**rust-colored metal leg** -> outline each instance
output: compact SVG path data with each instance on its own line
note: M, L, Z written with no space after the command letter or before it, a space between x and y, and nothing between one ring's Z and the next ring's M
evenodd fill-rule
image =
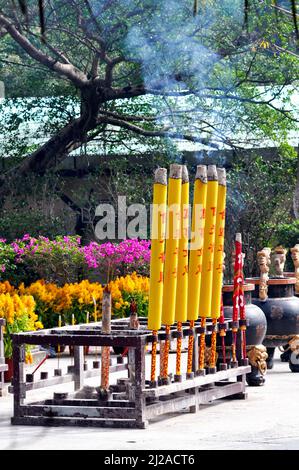
M198 375L205 375L205 331L202 331L200 335L199 355L199 359L198 364L199 362L198 372L197 370ZM206 318L201 318L201 328L205 329L206 323Z
M156 378L156 370L157 350L157 341L154 339L152 343L151 362L151 376L150 380L151 384L151 387L155 387L157 385ZM155 338L157 335L157 331L155 330L154 329L152 333Z
M177 330L178 334L177 341L177 345L176 364L176 373L174 379L176 382L180 382L182 381L181 368L181 362L182 342L182 322L178 322L177 325Z
M194 374L192 368L193 357L194 341L194 337L193 333L189 336L188 343L188 347L187 366L187 378L189 378L189 379L194 377ZM195 324L194 320L191 320L190 323L190 330L193 330L194 328L194 324Z

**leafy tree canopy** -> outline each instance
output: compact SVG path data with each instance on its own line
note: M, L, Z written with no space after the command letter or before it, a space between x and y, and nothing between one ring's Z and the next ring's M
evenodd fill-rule
M294 93L298 79L298 63L296 29L291 3L270 0L245 2L245 18L243 0L198 0L194 15L194 4L189 0L54 0L45 0L44 5L44 23L45 33L41 35L38 1L28 0L26 14L22 13L17 2L0 1L0 77L5 82L7 97L54 97L45 104L56 117L50 130L48 121L49 141L37 147L20 168L21 172L31 171L43 172L64 158L68 153L97 137L105 135L106 142L124 141L128 134L144 144L145 138L156 145L162 138L197 142L209 149L223 144L237 146L265 136L282 140L286 138L287 131L297 125L297 119L290 102L290 90ZM63 109L65 102L59 96L69 97L74 102L73 111ZM19 117L9 118L17 130ZM30 114L35 109L29 101ZM141 96L147 96L146 100L140 101Z

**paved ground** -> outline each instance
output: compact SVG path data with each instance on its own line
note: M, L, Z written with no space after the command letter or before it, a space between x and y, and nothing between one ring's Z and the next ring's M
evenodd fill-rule
M235 400L229 401L220 401L215 404L202 407L198 414L183 413L174 415L168 415L167 419L158 419L150 424L146 430L126 430L71 428L55 428L16 426L11 426L10 419L12 412L12 397L8 396L0 398L0 449L105 449L109 450L124 449L128 450L141 449L155 450L164 449L174 450L195 449L299 449L299 374L291 373L286 363L281 363L277 352L274 370L267 373L267 381L264 387L248 388L248 401ZM31 398L40 398L40 391L31 392Z

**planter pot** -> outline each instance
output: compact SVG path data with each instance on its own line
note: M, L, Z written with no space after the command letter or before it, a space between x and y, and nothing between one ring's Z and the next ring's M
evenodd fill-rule
M252 293L256 287L252 284L244 284L244 294L246 309L247 328L246 331L246 342L248 357L253 371L246 377L248 385L255 386L263 385L265 381L264 375L266 371L265 353L265 349L262 345L265 335L266 335L267 323L265 315L262 309L252 303ZM233 315L233 285L225 285L223 288L223 294L224 316L227 319L231 319ZM237 337L237 352L238 360L241 360L241 333L239 330ZM228 331L225 339L226 345L229 349L232 343L232 333Z
M7 383L11 382L11 381L13 377L13 359L11 358L5 358L5 363L7 364L8 368L8 370L4 371L4 382Z
M263 342L267 348L268 356L268 368L273 368L273 357L276 347L284 346L288 343L291 344L295 336L299 334L299 298L294 295L295 278L287 277L282 278L273 278L268 280L268 297L265 301L261 301L258 296L259 279L250 280L250 282L254 282L256 287L255 292L255 297L252 302L262 309L265 314L267 321L267 333ZM299 372L299 358L290 347L289 360L290 369L294 372ZM286 354L283 352L285 360Z

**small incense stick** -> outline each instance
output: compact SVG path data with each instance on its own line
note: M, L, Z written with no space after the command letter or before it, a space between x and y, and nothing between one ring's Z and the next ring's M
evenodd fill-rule
M234 279L233 302L233 311L232 334L232 347L231 345L232 353L232 360L231 367L238 367L237 354L237 334L239 326L239 314L240 302L239 298L240 294L240 284L242 281L242 241L241 234L237 232L235 240L235 251L234 274Z

